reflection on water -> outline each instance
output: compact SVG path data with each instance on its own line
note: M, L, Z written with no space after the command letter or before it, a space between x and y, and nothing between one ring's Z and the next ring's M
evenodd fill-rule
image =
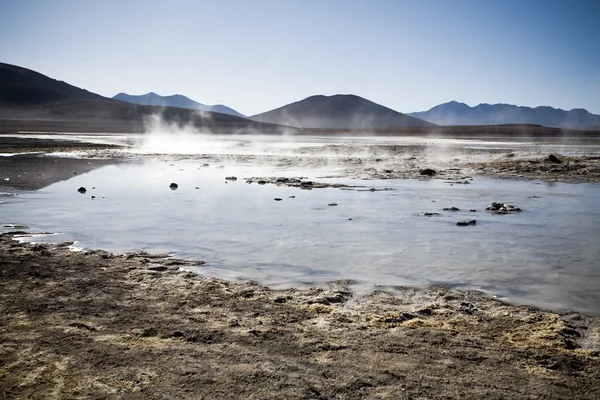
M107 166L35 192L20 192L17 196L1 198L0 223L26 224L34 231L59 232L63 234L34 239L52 241L77 241L77 246L115 251L144 250L155 252L171 252L177 256L205 260L209 264L196 270L200 273L232 279L252 279L273 286L309 285L339 279L353 279L365 285L441 284L480 289L492 294L543 307L573 309L600 314L600 291L599 242L600 213L596 203L600 186L589 184L547 184L535 181L489 179L477 178L467 185L452 185L440 180L335 181L377 188L394 188L389 191L370 191L327 189L304 190L270 185L247 184L242 178L257 176L303 176L321 181L327 171L288 170L274 172L270 167L229 165L222 169L192 161L155 161ZM507 202L523 208L524 212L508 215L492 215L484 210L493 201ZM457 227L456 221L477 219L477 226ZM423 212L438 212L440 216L422 217ZM445 207L457 207L462 211L444 212ZM88 190L84 195L77 192L81 185ZM238 176L238 181L224 180L228 176ZM177 183L177 190L170 190L171 183Z

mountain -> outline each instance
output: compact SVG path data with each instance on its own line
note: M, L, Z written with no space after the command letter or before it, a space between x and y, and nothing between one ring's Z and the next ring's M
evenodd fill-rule
M371 129L389 127L416 126L432 126L434 125L422 120L408 116L355 95L344 95L339 94L331 96L315 95L294 103L263 113L249 117L255 121L281 124L301 128L344 129Z
M4 104L14 106L33 106L66 100L101 100L106 98L99 95L58 80L53 79L34 71L20 67L4 63L0 63L0 104Z
M596 127L600 126L600 115L591 114L586 109L575 109L568 111L545 106L533 108L506 104L480 104L474 108L462 103L452 101L434 107L427 111L410 113L408 115L440 125L489 125L512 124L533 124L553 127L576 128Z
M216 112L232 115L239 117L245 118L245 116L235 110L223 105L205 105L197 102L185 96L179 94L168 96L161 96L153 92L142 95L131 95L124 93L120 93L113 97L113 99L141 105L164 106L176 107L197 110Z
M22 130L60 132L116 132L120 133L137 132L145 132L149 118L159 116L161 121L170 126L191 126L200 130L221 133L278 133L287 128L279 125L260 123L244 118L217 112L200 112L186 108L140 105L107 98L28 69L0 62L0 131L17 131Z

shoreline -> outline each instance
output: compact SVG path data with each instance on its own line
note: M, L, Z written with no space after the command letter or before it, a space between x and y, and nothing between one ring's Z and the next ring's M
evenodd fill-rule
M46 244L15 242L14 232L0 234L0 343L0 397L13 398L166 398L385 398L404 399L445 397L476 398L600 398L600 317L574 312L556 312L502 302L477 292L431 288L399 287L393 292L381 290L357 297L343 280L324 287L274 290L251 282L239 283L193 274L184 268L202 263L142 252L117 254L101 250L71 251L70 243ZM327 147L340 152L345 175L375 179L423 178L418 169L433 165L437 171L435 179L458 179L482 167L491 176L524 179L527 172L536 179L568 179L583 169L590 182L600 181L600 159L574 159L558 155L561 162L545 161L547 153L531 158L493 153L499 159L452 168L452 159L434 165L420 146L381 146L372 154L357 154L354 146ZM20 174L22 188L37 188L121 160L64 158L49 156L21 155L0 158L0 172L12 171L11 185ZM286 160L307 167L320 166L323 148L307 145L293 158L286 156L270 160L274 165ZM42 180L38 174L46 161L58 165L50 180ZM254 162L258 156L212 155L216 160ZM81 143L59 151L103 150ZM39 143L29 149L47 149L48 143ZM375 166L365 171L365 164Z
M72 252L65 243L55 245L22 243L13 240L14 233L0 234L0 303L5 311L0 318L0 392L7 397L43 398L52 394L62 398L113 396L155 398L163 396L186 398L271 397L300 398L412 398L416 397L507 398L592 398L600 396L600 318L577 313L558 314L525 306L515 306L475 293L436 289L399 288L394 295L380 290L356 299L345 282L334 282L327 288L274 290L252 283L234 283L186 272L184 266L199 263L141 252L118 254L97 250Z

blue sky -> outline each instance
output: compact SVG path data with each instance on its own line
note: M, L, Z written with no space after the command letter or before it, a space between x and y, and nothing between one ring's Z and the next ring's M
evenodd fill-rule
M581 108L600 115L600 0L370 0L246 0L163 0L0 0L0 61L25 67L109 97L121 92L140 94L152 91L164 95L179 93L205 104L225 104L247 115L263 112L317 94L353 93L402 112L422 111L449 100L461 101L471 105L501 102L529 106L547 105L564 109Z

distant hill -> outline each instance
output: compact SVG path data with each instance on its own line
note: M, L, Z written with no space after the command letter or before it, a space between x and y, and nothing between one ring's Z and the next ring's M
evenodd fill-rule
M4 63L0 63L0 104L15 106L36 106L66 100L99 100L104 99L104 97L61 81L53 79L34 71L24 68Z
M144 132L146 128L146 120L153 116L160 116L161 120L169 125L190 126L206 131L221 133L279 133L284 127L272 124L260 123L244 118L217 112L200 113L195 110L173 107L162 107L133 104L104 97L22 67L0 63L0 131L32 130L66 132Z
M343 95L339 94L331 96L316 95L305 99L270 111L249 117L255 121L282 124L302 128L345 129L371 129L389 127L420 126L434 126L431 123L412 117L403 114L355 95Z
M161 96L153 92L142 95L131 95L124 93L120 93L113 97L113 99L141 105L164 106L177 107L198 110L217 112L245 118L245 116L235 110L223 105L205 105L195 101L185 96L179 94L168 96Z
M427 111L410 113L408 115L440 125L489 125L512 124L533 124L554 127L577 128L596 127L600 126L600 115L591 114L586 109L575 109L568 111L545 106L533 108L506 104L480 104L474 108L462 103L452 101L434 107Z

